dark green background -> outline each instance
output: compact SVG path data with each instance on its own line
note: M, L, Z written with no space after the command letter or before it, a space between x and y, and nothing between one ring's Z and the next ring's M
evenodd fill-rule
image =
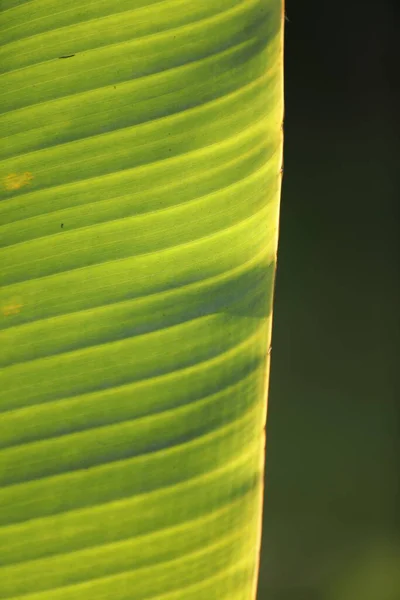
M395 375L399 352L397 343L399 283L396 234L399 193L396 187L398 160L395 132L395 104L390 81L394 71L395 3L387 0L334 2L288 0L286 8L286 84L285 163L276 295L268 424L267 461L263 540L258 600L394 600L400 597L400 540L396 521L400 460Z

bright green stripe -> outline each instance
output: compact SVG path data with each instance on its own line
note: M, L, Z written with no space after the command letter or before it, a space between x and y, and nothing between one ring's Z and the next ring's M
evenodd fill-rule
M254 512L258 507L258 497L252 493L246 495L238 501L195 520L189 520L177 526L154 532L146 536L136 536L115 543L95 546L82 550L11 566L0 568L0 579L1 583L0 596L5 598L15 595L60 587L68 577L69 584L75 584L98 577L100 567L103 577L129 570L134 570L177 558L213 544L227 536L243 531L243 524L254 518Z
M88 203L82 206L74 206L23 219L0 227L0 247L53 234L61 229L61 223L64 232L104 222L157 211L188 202L192 202L202 197L232 185L249 176L264 166L267 158L273 161L265 144L264 135L262 145L254 143L249 151L226 163L222 167L210 168L203 177L181 179L170 184L169 189L170 195L164 196L164 186L153 188L149 191L117 197L111 199Z
M97 19L52 30L12 42L0 49L0 63L4 72L44 61L99 47L149 35L182 26L188 23L206 18L213 14L221 12L237 4L239 0L220 0L216 3L195 3L188 5L187 0L171 0L160 5L155 12L151 5L139 10L133 5L132 10L128 10Z
M265 406L257 406L255 410L245 416L241 420L195 440L167 450L74 472L6 487L0 490L0 523L5 525L56 514L80 508L85 508L161 489L190 479L218 468L235 458L244 455L255 440L258 444L265 420Z
M7 74L2 77L3 89L9 90L0 95L0 112L14 110L29 105L69 95L71 88L76 93L118 83L183 65L240 43L249 37L247 28L253 28L255 37L266 42L271 35L270 27L278 24L273 20L260 19L260 0L247 0L237 7L203 21L156 35L78 54L72 60L62 60L58 59Z
M151 600L179 600L183 597L186 600L246 600L254 598L255 590L254 582L255 578L255 569L250 559L248 559L237 563L232 567L224 571L218 575L207 579L195 585L189 586L174 592L153 596Z
M28 191L16 193L0 203L0 224L5 224L69 207L79 206L103 200L114 200L128 191L135 212L146 212L157 207L157 197L149 206L147 194L153 192L158 195L161 203L174 203L165 190L174 192L174 182L180 180L185 184L195 185L197 181L206 181L214 176L215 172L226 174L226 164L244 154L263 140L264 147L270 151L272 147L267 137L272 128L264 118L253 126L218 143L179 156L137 167L69 184L32 192Z
M71 395L79 394L156 376L189 366L213 357L242 342L258 329L263 330L265 321L258 315L252 315L250 311L256 311L264 307L264 298L244 298L243 305L233 306L224 312L198 318L182 324L124 340L77 350L67 353L39 359L6 367L0 372L0 405L3 411L39 402L45 402ZM40 381L40 386L32 386L32 381Z
M75 119L83 129L82 133L87 135L84 122L99 114L105 115L125 108L130 101L131 113L126 113L127 118L136 119L142 114L142 120L148 120L145 102L163 102L163 115L170 113L172 107L164 100L169 100L171 91L184 93L183 86L193 90L211 88L217 90L222 81L228 85L224 76L227 72L231 73L231 88L240 83L240 76L249 81L261 74L258 68L262 66L264 73L270 69L270 58L274 58L279 53L279 38L276 34L267 46L261 47L257 39L250 38L195 61L136 79L130 78L116 86L84 91L64 97L53 99L41 104L15 109L8 113L0 115L2 129L8 136L35 128L38 136L39 129L55 122L58 127L66 120ZM108 123L99 120L98 124L102 129L107 127ZM245 65L249 70L246 77L242 70ZM51 146L59 140L50 139Z
M88 468L98 465L165 449L197 438L241 418L258 400L263 389L264 379L264 368L260 368L244 379L214 395L185 406L143 418L72 434L20 446L0 451L0 485L8 485L63 473L77 469Z
M209 144L216 144L254 124L265 114L265 108L274 106L279 89L275 84L270 91L261 79L232 94L197 108L191 109L180 114L146 124L105 135L103 139L89 139L59 146L55 149L42 151L3 161L0 167L0 176L4 179L11 173L30 172L33 178L28 187L32 190L61 185L125 169L129 169L149 163L183 155ZM221 121L221 114L227 110L229 115ZM3 197L9 196L10 192L6 190L1 193Z
M102 577L80 584L53 589L45 592L14 597L19 599L32 600L82 600L87 598L105 600L112 598L116 600L127 600L131 598L133 589L137 600L158 596L167 598L170 592L178 591L185 594L184 589L197 584L203 586L204 582L235 567L239 562L250 563L249 552L252 557L255 539L253 518L249 523L249 528L234 535L226 536L223 540L204 548L200 551L192 553L185 557L116 575Z
M165 31L158 31L143 37L130 36L127 40L100 47L89 45L88 50L74 55L74 70L79 69L85 74L87 79L92 82L92 86L86 86L82 89L94 89L107 84L103 78L105 73L111 74L111 59L120 60L122 65L127 62L127 53L130 58L130 64L141 66L152 64L155 72L169 68L169 63L162 62L163 66L159 70L156 66L161 58L158 50L167 42L178 41L181 37L187 44L189 35L199 33L204 26L208 28L221 20L232 25L235 32L235 16L244 12L240 6L224 12L213 14L208 18L196 20L174 28L169 28ZM0 93L0 98L4 98L7 106L7 97L30 87L29 83L34 75L38 85L45 89L50 82L58 79L67 96L71 93L65 86L65 80L71 78L71 68L64 69L71 61L64 60L60 61L58 55L51 60L30 65L26 67L2 74L2 80L6 85L10 84L17 88L12 91ZM204 57L203 48L208 46L200 39L196 49L201 53L200 58ZM25 100L22 105L17 104L10 106L9 110L15 110L23 106L30 105ZM105 60L103 75L99 73L98 62ZM53 85L52 90L54 97L63 97ZM166 52L165 58L173 58L177 53L172 51ZM143 58L140 62L136 59L139 54ZM54 99L51 94L46 100ZM80 93L78 88L74 93ZM144 71L143 75L149 74ZM197 58L196 53L193 58Z
M5 42L9 40L19 39L57 28L64 27L95 19L103 18L118 12L125 12L132 9L132 0L118 0L118 4L113 0L69 0L68 4L60 4L59 0L37 0L33 2L28 0L2 0L2 11L0 15L1 33ZM153 14L157 12L164 4L168 5L171 0L134 0L136 10L150 6L153 7ZM154 7L154 3L161 6Z
M246 453L204 474L166 488L120 500L32 520L0 528L0 565L6 565L35 560L59 554L66 554L96 546L111 544L134 537L142 538L153 535L158 531L163 532L189 521L205 517L211 513L225 509L229 512L247 501L262 484L261 462L260 458L263 451L259 439L255 439L246 447ZM167 510L167 506L173 506L175 510ZM35 543L39 538L41 543Z
M38 321L0 331L0 345L3 349L0 359L0 367L90 346L101 344L163 329L202 316L226 309L246 294L260 295L260 289L264 287L265 310L268 314L272 303L270 293L275 267L273 263L267 264L259 258L221 276L175 290L144 298L136 299L89 310L75 312L57 317Z
M0 157L6 158L19 152L27 152L87 137L99 133L104 133L173 114L186 109L203 104L233 91L255 79L265 72L265 66L271 51L270 47L259 53L257 42L246 42L201 61L141 79L126 82L119 85L92 91L0 115L0 130L6 137L0 149ZM165 93L160 94L160 87L165 85ZM210 79L210 69L212 69L212 79Z
M276 246L275 236L277 225L278 210L276 206L265 212L265 216L259 215L223 232L187 245L150 254L88 267L0 288L0 306L6 307L15 303L21 303L20 313L10 315L0 312L0 324L4 328L28 321L59 315L68 312L82 310L159 292L174 289L218 275L245 263L263 252L269 264L275 260ZM241 249L240 258L230 250L239 244ZM79 293L84 281L85 294ZM118 287L113 283L118 280Z
M263 332L258 332L246 341L212 359L198 363L191 367L158 377L88 394L32 406L2 413L0 421L0 448L38 440L119 422L173 409L199 400L237 382L262 365L267 351Z
M277 177L273 170L274 164L269 163L250 176L229 187L205 196L192 203L179 205L164 211L122 219L73 231L38 239L0 250L0 261L2 265L1 281L3 285L50 275L55 273L96 264L107 261L159 251L165 248L179 246L227 229L254 215L275 198L278 187ZM29 278L26 275L26 253L36 258L30 262Z

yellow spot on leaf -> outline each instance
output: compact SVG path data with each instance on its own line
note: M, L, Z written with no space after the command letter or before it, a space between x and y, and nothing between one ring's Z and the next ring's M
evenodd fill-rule
M6 304L2 306L2 312L4 316L11 316L19 314L23 305L22 304L18 299L12 299Z
M6 190L11 191L17 190L24 186L29 184L33 178L33 176L29 171L24 173L12 173L6 176L3 181Z

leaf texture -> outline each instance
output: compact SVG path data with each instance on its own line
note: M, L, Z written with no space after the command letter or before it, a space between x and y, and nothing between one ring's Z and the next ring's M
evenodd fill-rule
M255 598L261 522L267 386L281 178L283 101L282 80L282 0L69 0L2 0L0 16L0 133L0 578L0 599L49 600L251 600Z

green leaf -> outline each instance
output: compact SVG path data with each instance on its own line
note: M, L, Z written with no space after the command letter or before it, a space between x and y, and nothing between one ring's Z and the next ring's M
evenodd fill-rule
M0 184L0 597L30 600L249 600L255 597L261 524L267 384L278 226L282 146L282 0L69 0L2 0L1 5Z

